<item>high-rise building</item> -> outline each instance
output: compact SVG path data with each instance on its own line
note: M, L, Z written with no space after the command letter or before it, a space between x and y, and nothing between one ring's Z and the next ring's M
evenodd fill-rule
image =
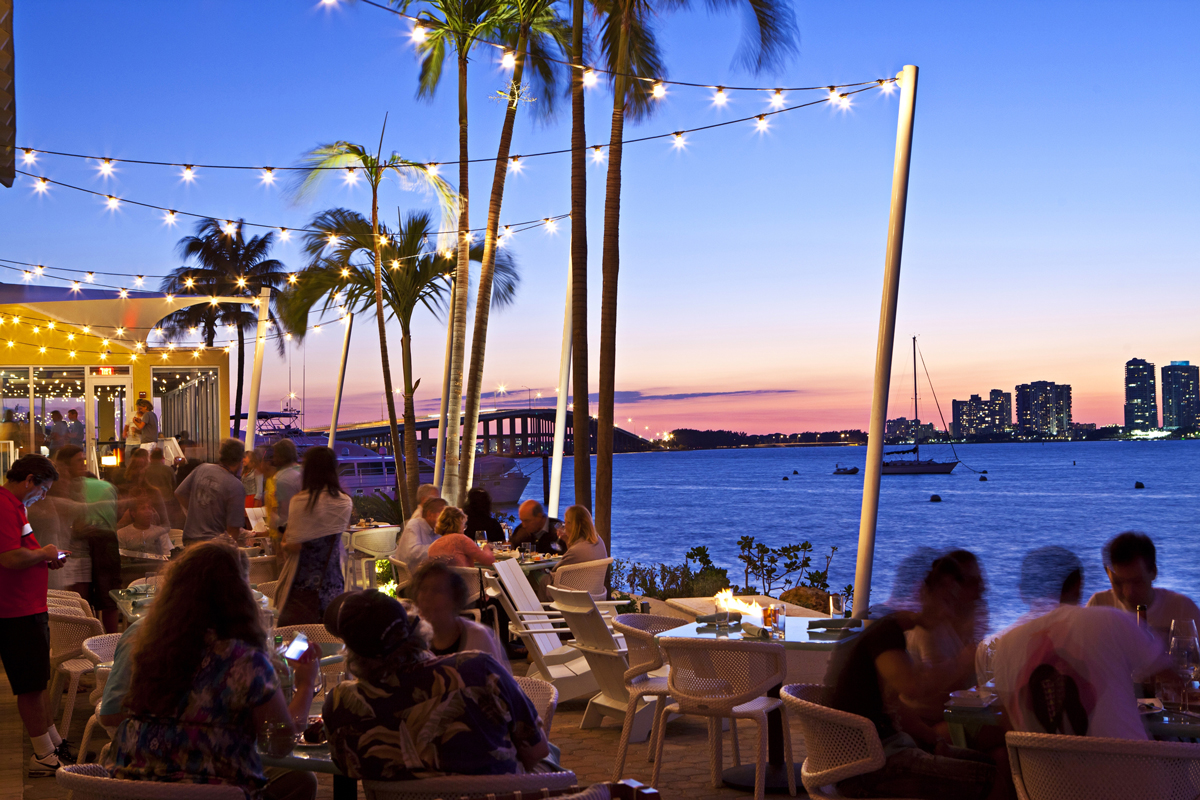
M1183 428L1200 426L1200 366L1192 365L1187 361L1172 361L1169 365L1161 368L1162 401L1162 422L1164 428Z
M1010 431L1013 425L1012 408L1012 394L998 389L992 389L989 398L992 409L992 427L996 433Z
M1138 358L1134 358L1125 363L1125 401L1124 410L1125 426L1127 430L1145 430L1159 428L1156 398L1156 384L1154 364Z
M1070 436L1072 415L1071 406L1071 386L1044 381L1037 381L1015 387L1017 420L1016 425L1021 434L1063 437Z
M952 435L958 438L983 435L993 435L1003 433L1012 428L1012 395L993 388L986 400L977 395L972 395L967 401L953 400Z

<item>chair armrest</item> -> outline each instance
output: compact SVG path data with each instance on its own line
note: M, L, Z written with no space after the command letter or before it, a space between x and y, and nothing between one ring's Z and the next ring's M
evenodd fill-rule
M550 619L561 619L562 617L561 613L557 611L518 611L514 612L521 618L530 617L534 617Z
M612 650L605 648L598 648L580 644L573 638L565 643L582 652L590 652L605 655L610 655L614 654L627 655L628 651L626 648L619 648Z

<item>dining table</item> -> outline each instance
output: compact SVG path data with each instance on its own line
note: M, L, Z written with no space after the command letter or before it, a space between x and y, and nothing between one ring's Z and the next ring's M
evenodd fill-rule
M286 756L273 756L259 751L260 758L264 766L299 771L328 774L333 776L333 800L356 800L358 791L358 781L342 773L333 762L327 743L309 745L298 745Z
M1001 703L997 701L985 707L947 705L944 711L944 718L948 725L952 744L961 747L967 747L968 736L987 726L1001 726L1007 724L1007 716ZM1147 734L1152 739L1178 739L1195 740L1200 739L1200 715L1161 708L1141 715Z
M521 569L527 575L537 572L555 569L562 560L563 556L559 555L553 556L544 556L539 560L526 559L520 562ZM516 552L512 551L495 551L496 560L507 559L516 559L518 556Z
M849 620L826 620L840 627L828 629L820 628L821 620L809 620L806 625L803 618L789 618L783 637L767 640L736 623L723 628L712 625L693 622L659 633L655 639L676 638L715 640L773 641L782 645L788 651L804 651L829 655L840 643L853 639L857 634L857 628L845 627ZM768 713L768 759L765 781L767 791L787 791L788 784L783 739L783 718L779 709ZM721 775L726 786L750 792L754 792L756 764L750 763L725 769ZM801 764L792 764L796 786L802 786ZM768 690L767 697L779 698L782 683ZM761 621L754 617L749 620Z

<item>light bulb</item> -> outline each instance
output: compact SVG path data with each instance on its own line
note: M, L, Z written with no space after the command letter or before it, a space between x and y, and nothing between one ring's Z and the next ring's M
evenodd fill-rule
M297 276L292 272L288 277L288 283L292 285L296 284L297 280Z
M785 101L785 97L782 90L776 89L773 94L770 102L771 102L772 107L779 108L783 107Z
M48 181L44 176L38 179L35 185L35 190L40 193L44 193L48 189L49 185Z
M427 174L432 177L436 177L438 175L439 165L438 163L428 163L425 167Z
M346 171L345 181L349 184L355 184L358 178L355 167L346 167Z
M109 209L114 210L119 207L119 199L109 194L106 198L107 206Z
M78 291L81 289L81 285L79 281L72 281L72 290L74 291Z
M245 277L239 277L236 281L237 286L240 288L245 288L247 283Z
M195 173L194 168L190 165L185 165L185 166L182 172L182 178L186 181L191 181L195 178Z
M191 277L187 277L184 281L186 288L193 288L195 284L195 280Z
M510 158L511 165L510 167L513 172L521 172L520 155L515 155Z
M713 98L714 103L718 105L723 105L727 102L728 98L723 87L717 87L717 90Z
M427 32L421 22L417 21L414 26L411 33L411 37L412 41L419 44L425 40L427 36Z
M341 271L341 277L343 278L347 278L350 276L350 272L347 268L343 268Z
M122 327L118 327L116 330L116 335L119 336L123 336L124 334L125 329Z
M264 167L262 170L261 179L264 184L271 184L274 180L274 169L270 167Z
M85 275L85 280L90 283L94 282L95 276L93 272L87 272Z
M331 247L337 246L339 242L339 238L336 234L330 233L327 237L327 245Z
M228 236L234 236L237 231L237 227L235 223L227 220L223 228L223 232Z
M849 108L851 103L850 98L848 93L843 93L838 96L837 104L840 108L844 109Z
M769 124L767 118L763 115L756 116L756 127L758 131L767 131Z
M601 146L594 146L592 155L594 162L601 162L604 158L604 154L603 150Z
M556 232L557 228L557 221L553 219L547 218L543 220L543 221L548 232Z
M655 98L660 99L664 97L666 93L665 85L660 81L655 81L652 86L651 95Z
M884 93L889 94L893 92L896 86L896 81L893 79L879 79L877 82L880 88Z
M36 162L36 154L34 150L26 147L23 151L23 163L28 165Z
M677 149L681 149L685 146L686 142L683 132L676 132L673 136L673 146Z
M113 173L113 164L112 160L108 158L104 158L99 165L99 169L102 175L109 176Z
M511 69L515 68L515 53L506 49L502 57L501 66L505 69Z
M585 87L589 87L594 86L597 82L598 78L595 70L589 68L584 71L582 77L582 82Z
M280 237L281 241L287 241L290 237L290 233L287 228L280 228Z
M176 220L176 213L174 210L170 210L165 213L164 218L164 222L169 225L175 224Z
M122 287L119 291L119 297L123 299L128 298L128 290Z
M144 276L138 274L135 278L135 286L142 287L144 283Z

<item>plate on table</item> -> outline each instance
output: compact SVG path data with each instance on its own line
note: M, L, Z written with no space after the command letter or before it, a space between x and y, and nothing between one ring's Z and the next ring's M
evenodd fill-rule
M998 694L984 690L970 689L950 692L950 698L945 705L951 708L973 708L980 709L988 707L998 700Z
M328 743L323 726L323 718L320 716L308 716L308 726L300 733L295 736L295 747L307 749L320 748L326 747ZM310 736L319 735L319 741L307 741L306 735Z

